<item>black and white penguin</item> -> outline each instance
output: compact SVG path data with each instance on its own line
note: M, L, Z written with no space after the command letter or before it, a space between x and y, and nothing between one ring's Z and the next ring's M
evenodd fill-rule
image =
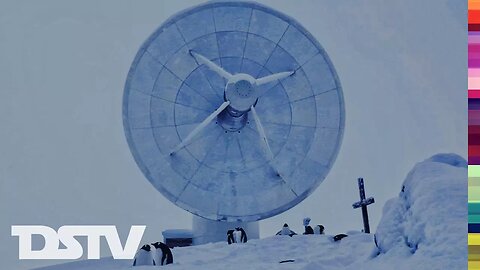
M239 243L246 243L247 241L247 237L246 233L244 229L240 227L238 227L235 229L237 233L236 234L237 237L236 242ZM238 236L239 234L239 238Z
M303 234L305 235L314 234L314 231L312 227L308 225L306 226L305 227L305 232Z
M304 226L308 226L311 220L309 217L305 217L303 220L303 224Z
M291 237L297 234L294 231L290 230L288 225L286 222L283 226L281 231L277 232L276 236L277 235L287 235Z
M316 225L314 228L314 234L320 234L318 235L325 234L324 230L324 226L322 225Z
M349 236L345 234L338 234L334 236L333 239L335 242L339 241L344 238Z
M305 230L303 234L306 235L310 234L314 234L314 232L311 226L309 226L309 224L311 220L309 217L307 217L303 219L303 223Z
M150 265L156 265L154 258L153 259L152 249L150 245L143 245L137 252L134 259L133 266Z
M227 238L228 244L230 244L235 243L235 239L234 234L235 230L228 230L227 233Z
M152 243L152 245L155 249L155 253L154 251L153 256L156 265L163 265L172 264L173 262L173 255L169 247L165 244L161 242L155 242L157 243Z

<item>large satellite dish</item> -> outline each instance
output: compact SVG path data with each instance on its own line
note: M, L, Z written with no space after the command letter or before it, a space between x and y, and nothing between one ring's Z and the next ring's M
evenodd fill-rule
M341 85L331 61L317 40L295 20L268 7L251 2L229 2L211 2L180 12L169 19L152 34L138 51L129 72L124 91L123 108L124 127L129 146L137 164L151 184L172 202L193 214L212 220L227 221L255 221L278 214L296 205L308 196L324 179L335 161L342 139L344 127L344 105Z

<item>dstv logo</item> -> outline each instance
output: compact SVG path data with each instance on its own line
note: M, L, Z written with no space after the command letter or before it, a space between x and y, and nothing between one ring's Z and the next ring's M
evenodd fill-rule
M100 237L105 237L114 259L133 259L137 249L142 239L146 226L131 226L124 248L122 245L116 227L112 225L86 226L62 226L56 231L48 226L36 225L28 225L24 226L11 226L11 235L19 237L19 259L78 259L83 256L84 251L82 246L74 237L78 236L87 238L88 259L100 259ZM39 235L44 238L45 244L41 250L32 250L32 235ZM59 248L61 242L66 248Z

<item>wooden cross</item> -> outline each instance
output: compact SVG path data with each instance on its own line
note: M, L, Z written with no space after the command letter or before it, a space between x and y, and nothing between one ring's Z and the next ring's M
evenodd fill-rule
M361 207L362 208L362 212L364 227L364 232L366 233L370 233L369 221L368 218L367 205L373 204L375 201L373 197L365 198L365 191L363 178L358 178L358 184L360 196L360 201L356 202L352 205L354 209Z

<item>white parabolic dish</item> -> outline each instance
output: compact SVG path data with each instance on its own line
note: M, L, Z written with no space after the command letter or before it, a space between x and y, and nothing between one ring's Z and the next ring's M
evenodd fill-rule
M255 221L276 215L296 205L308 196L325 178L335 160L341 144L344 127L344 105L341 85L333 65L318 41L294 19L256 2L209 2L178 13L161 25L140 48L131 66L125 86L123 104L123 121L128 144L136 162L150 183L172 202L195 215L214 220L227 221Z

